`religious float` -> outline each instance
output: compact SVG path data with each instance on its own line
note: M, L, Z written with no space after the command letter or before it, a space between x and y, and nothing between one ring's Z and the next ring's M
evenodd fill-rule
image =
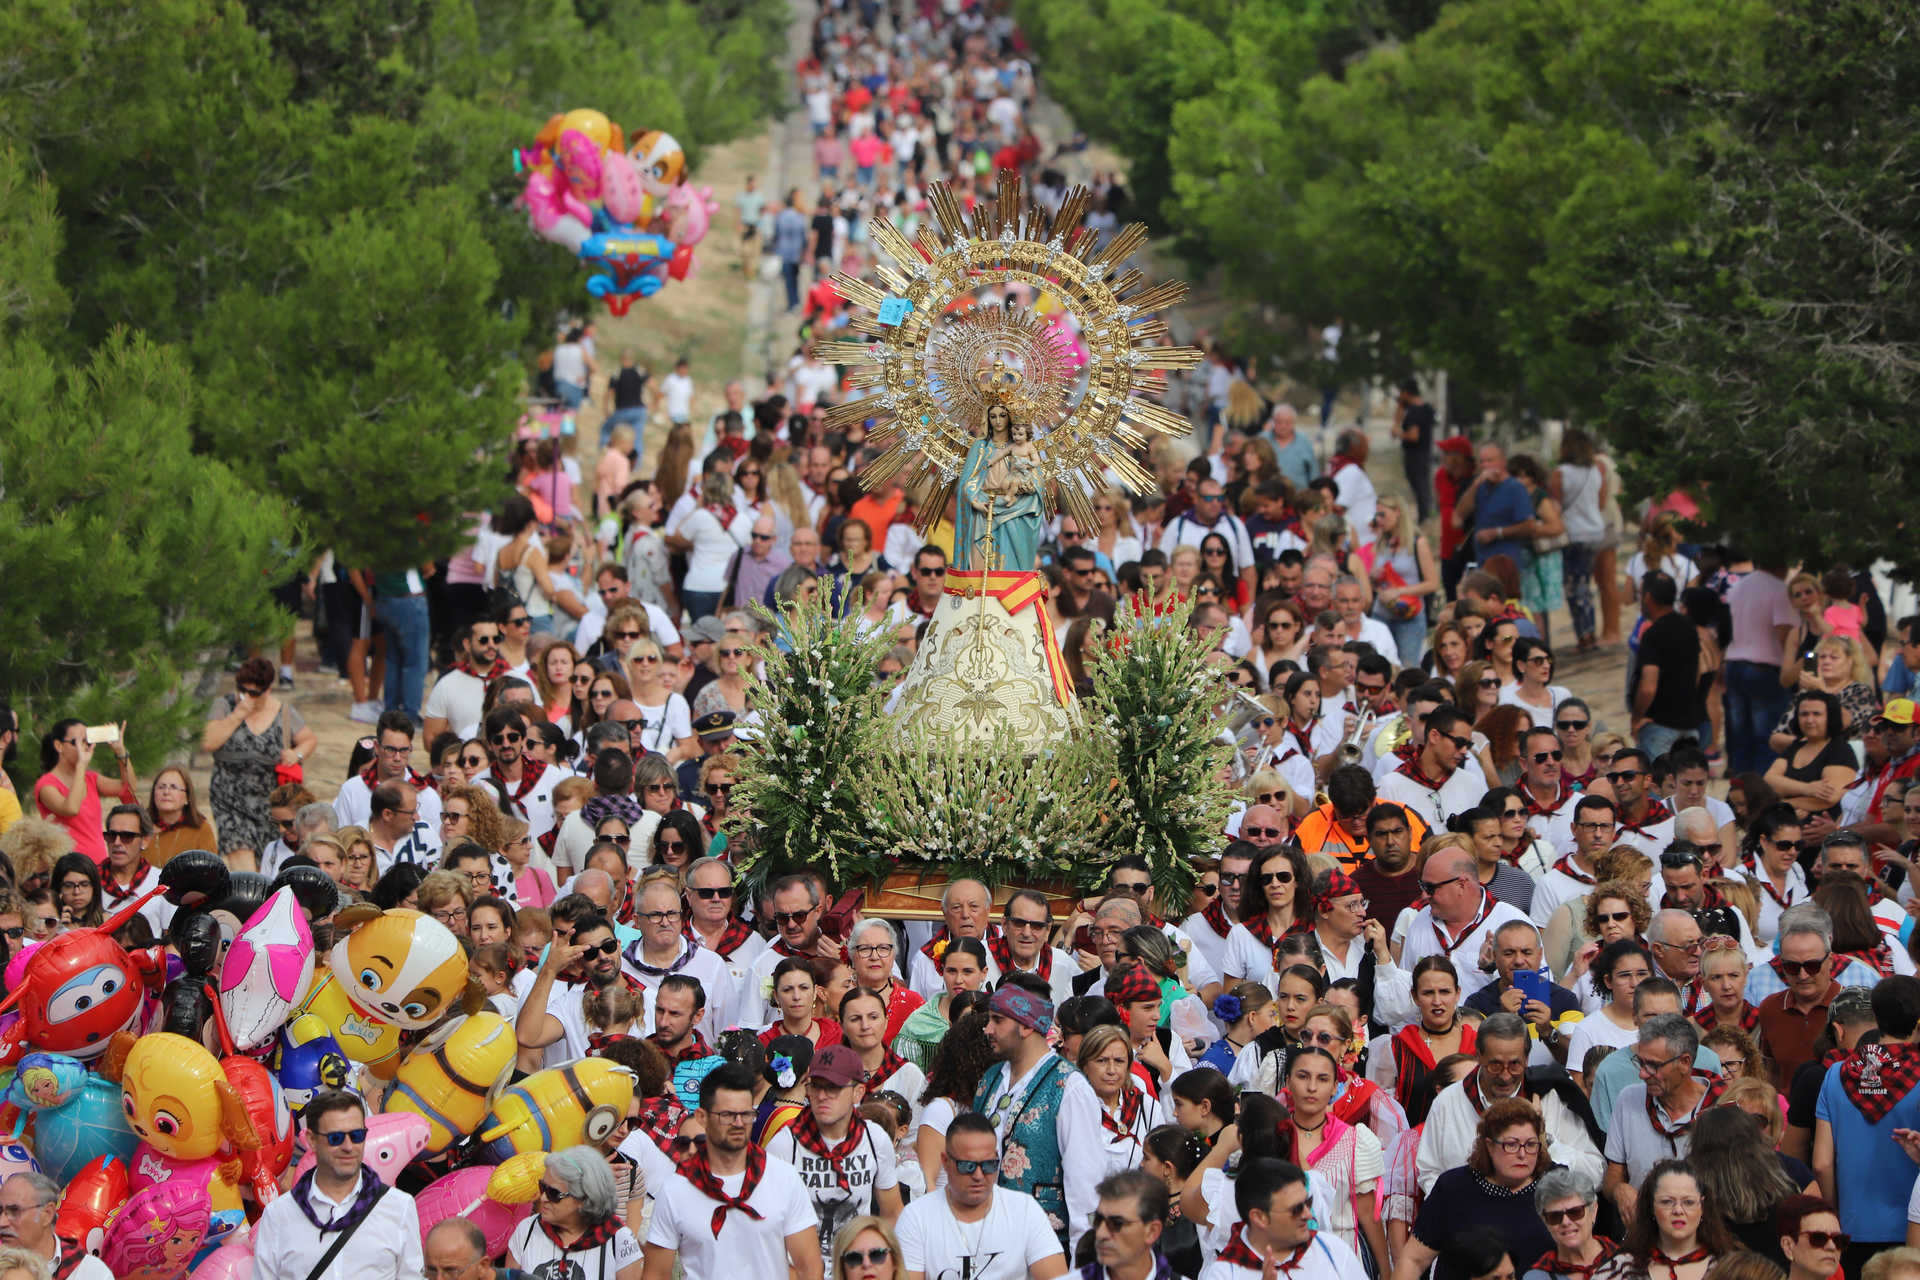
M1161 311L1185 295L1179 282L1150 284L1128 263L1146 243L1145 227L1133 224L1103 242L1081 223L1090 195L1075 188L1053 216L1025 200L1017 173L1001 171L997 191L967 214L944 183L927 189L932 218L911 240L884 217L871 223L872 241L891 258L874 283L836 275L834 283L855 308L850 340L819 343L821 359L853 368L847 386L864 394L827 412L829 431L865 425L880 453L857 473L870 492L900 482L912 499L921 536L950 520L954 543L943 596L896 691L874 680L892 629L861 624L857 602L835 618L824 601L787 607L752 698L760 734L747 743L737 802L752 814L735 858L750 888L791 870L819 869L837 886L860 886L864 910L897 919L937 918L942 887L960 874L981 880L1002 900L1017 886L1042 889L1062 916L1120 854L1145 854L1165 904L1186 900L1195 856L1218 849L1233 751L1216 718L1229 693L1178 606L1121 604L1111 629L1096 633L1082 651L1092 692L1076 694L1051 618L1039 556L1048 521L1061 510L1097 531L1096 497L1118 483L1137 494L1154 489L1153 477L1134 457L1153 435L1186 436L1190 423L1149 397L1164 390L1164 371L1196 366L1200 351L1173 345Z

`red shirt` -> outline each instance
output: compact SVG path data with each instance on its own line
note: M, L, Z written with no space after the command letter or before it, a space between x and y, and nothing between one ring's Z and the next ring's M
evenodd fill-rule
M1453 475L1444 468L1439 468L1433 478L1440 519L1440 555L1443 560L1451 557L1459 547L1462 533L1455 521L1455 511L1458 498L1465 488L1467 483L1455 479Z

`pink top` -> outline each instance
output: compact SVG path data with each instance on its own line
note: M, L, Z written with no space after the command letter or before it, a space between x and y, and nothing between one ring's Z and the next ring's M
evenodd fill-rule
M876 135L869 133L855 137L849 146L856 165L865 168L875 167L880 158L883 144Z
M1762 570L1757 569L1738 578L1729 591L1728 604L1731 616L1731 642L1725 653L1725 660L1779 666L1782 660L1781 644L1774 630L1775 626L1791 628L1799 623L1783 580Z
M521 870L515 877L514 886L518 905L522 907L546 907L552 904L556 897L556 891L552 881L544 871L530 866Z
M523 478L523 485L532 495L536 494L549 504L556 522L572 517L572 486L562 468L544 468L527 474Z
M89 769L84 775L86 791L78 814L70 817L54 813L39 801L42 788L50 787L62 798L68 795L67 787L51 772L42 775L35 783L33 789L39 816L62 825L69 832L76 850L87 855L97 863L104 863L107 853L104 840L100 785L100 774Z
M840 140L831 136L823 136L814 140L813 148L814 160L817 167L836 167L844 162L844 152Z
M1864 613L1859 606L1848 603L1834 603L1825 609L1822 616L1834 633L1846 637L1860 643L1864 641L1863 633Z

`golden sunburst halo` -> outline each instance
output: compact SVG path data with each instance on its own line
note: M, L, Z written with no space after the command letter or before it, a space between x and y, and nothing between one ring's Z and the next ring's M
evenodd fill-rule
M926 188L933 219L911 241L885 216L870 222L872 240L894 263L875 267L880 286L837 273L832 280L855 309L848 329L868 341L822 341L814 349L823 362L855 367L846 384L873 393L827 410L825 426L836 431L872 419L869 440L883 451L858 472L864 487L876 491L899 474L916 499L922 536L938 521L984 418L983 370L996 362L1017 374L1017 388L1007 398L1017 416L1034 425L1048 513L1063 505L1086 529L1100 528L1092 498L1105 489L1109 470L1137 495L1155 491L1154 478L1132 456L1153 435L1182 436L1192 430L1188 421L1147 396L1162 391L1164 371L1194 368L1203 358L1198 348L1164 345L1169 329L1156 314L1185 298L1186 284L1171 280L1148 286L1139 270L1120 268L1147 242L1144 224L1129 224L1104 244L1082 222L1092 197L1084 186L1069 191L1056 216L1026 200L1018 171L1002 169L995 198L978 201L970 219L944 182ZM1020 282L1056 300L1077 324L1087 358L1080 368L1067 337L1043 317L1023 308L971 305L978 289Z

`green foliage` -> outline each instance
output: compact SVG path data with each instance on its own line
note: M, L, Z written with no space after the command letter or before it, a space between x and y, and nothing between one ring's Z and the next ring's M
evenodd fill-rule
M1228 690L1218 670L1206 661L1207 646L1187 625L1189 605L1163 616L1140 612L1131 600L1118 607L1110 641L1096 648L1088 673L1095 689L1081 707L1092 732L1094 799L1100 810L1099 845L1109 858L1138 853L1148 861L1161 903L1184 903L1194 881L1193 859L1218 852L1233 792L1224 778L1232 756L1232 745L1219 739L1213 712Z

